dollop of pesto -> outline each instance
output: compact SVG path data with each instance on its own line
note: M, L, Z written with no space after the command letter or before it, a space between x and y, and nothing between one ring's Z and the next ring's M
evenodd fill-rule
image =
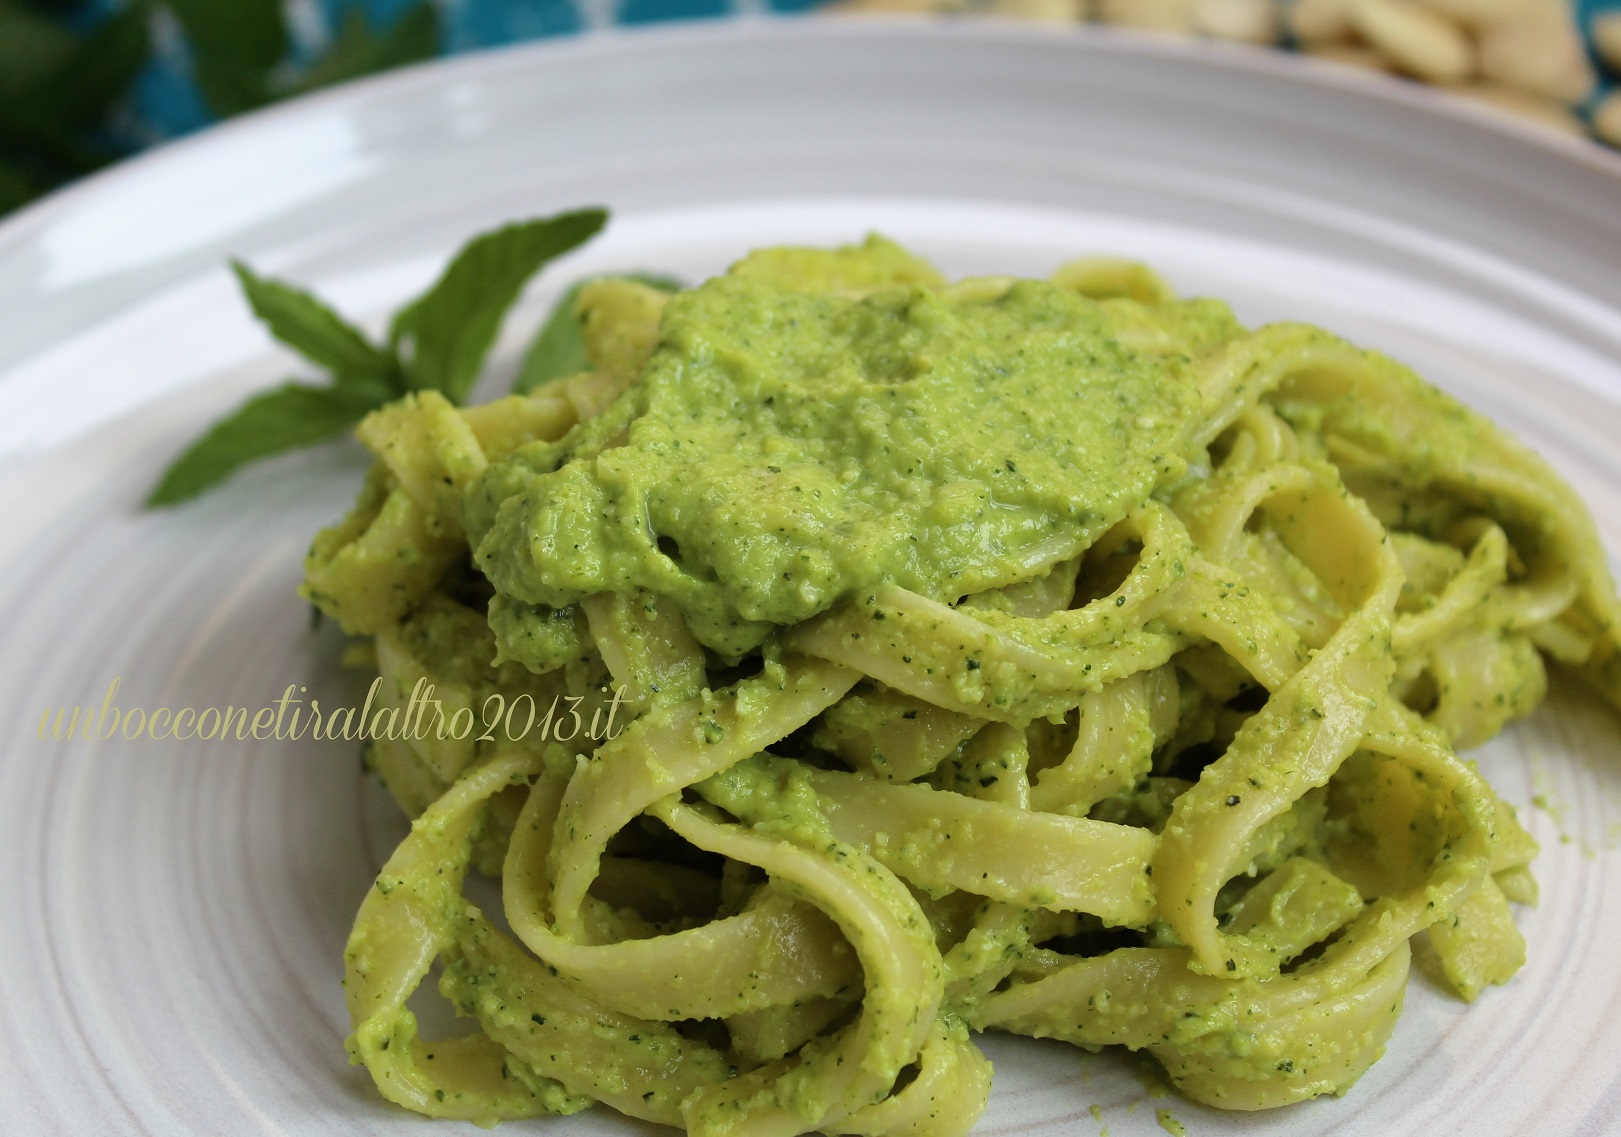
M699 640L722 655L741 656L779 626L799 623L862 589L889 581L945 602L1033 575L1086 547L1182 467L1183 434L1200 401L1180 358L1129 345L1117 334L1118 308L1042 280L970 280L947 286L912 260L875 273L856 248L837 253L858 268L775 249L668 300L655 349L639 379L605 411L554 443L532 443L489 467L467 494L465 521L478 564L501 595L542 612L565 607L597 592L640 589L671 598ZM1230 326L1226 309L1198 317ZM867 245L893 260L892 244Z

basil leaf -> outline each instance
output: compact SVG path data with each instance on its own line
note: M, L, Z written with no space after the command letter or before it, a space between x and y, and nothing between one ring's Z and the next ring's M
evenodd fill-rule
M232 267L253 310L277 339L340 376L376 377L397 390L401 387L397 364L391 354L371 344L362 332L350 325L314 295L284 282L260 277L240 261L232 261Z
M329 439L349 429L369 412L394 397L391 390L376 381L356 380L344 385L320 388L291 382L252 397L226 418L216 423L169 467L146 500L148 506L171 505L188 499L221 482L245 464Z
M527 393L543 383L587 370L590 365L585 348L582 325L573 310L579 294L588 281L581 281L570 288L552 309L526 354L520 372L513 384L514 393ZM665 275L646 273L610 274L666 292L680 291L685 285L680 280Z
M205 101L214 113L225 116L252 109L271 100L270 75L287 53L291 44L279 0L164 0L183 28L192 50L194 76Z
M250 305L274 335L332 373L329 387L290 383L253 397L196 441L167 470L147 499L148 506L169 505L197 495L252 461L331 438L357 423L365 414L411 389L438 389L458 403L470 388L506 311L526 280L546 261L577 246L601 229L608 215L601 209L588 209L506 227L475 238L458 253L433 287L394 317L389 347L378 347L314 295L283 282L259 276L241 262L231 262ZM403 342L416 350L411 372L405 373L396 347Z
M457 255L430 291L397 315L390 336L404 365L408 385L414 389L437 389L455 404L465 400L506 312L527 280L546 262L582 244L602 228L608 213L599 207L560 214L554 217L511 225L477 237Z

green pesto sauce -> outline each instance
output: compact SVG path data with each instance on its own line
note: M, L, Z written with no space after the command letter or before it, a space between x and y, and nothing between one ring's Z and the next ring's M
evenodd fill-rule
M1040 280L933 287L914 259L887 274L871 271L841 291L839 273L799 250L774 250L671 299L662 320L660 342L640 380L603 413L556 443L532 443L487 470L468 495L466 520L477 562L502 595L544 613L599 592L640 588L672 598L698 639L724 655L740 656L777 626L801 622L857 591L888 581L945 601L1034 575L1088 545L1163 482L1180 474L1183 431L1199 404L1181 358L1133 350L1117 339L1108 306ZM1234 324L1226 308L1189 307L1180 318L1212 324L1217 338ZM860 248L835 254L863 265Z

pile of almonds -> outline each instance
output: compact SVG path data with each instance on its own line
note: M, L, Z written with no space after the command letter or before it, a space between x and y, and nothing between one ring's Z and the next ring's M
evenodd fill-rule
M828 10L920 14L989 14L1058 23L1098 22L1154 32L1200 36L1260 45L1285 45L1328 61L1392 73L1434 85L1559 130L1582 135L1590 130L1611 145L1621 146L1621 89L1597 101L1583 118L1598 83L1569 0L838 0ZM1591 29L1596 50L1609 68L1621 76L1621 14L1621 10L1597 16Z

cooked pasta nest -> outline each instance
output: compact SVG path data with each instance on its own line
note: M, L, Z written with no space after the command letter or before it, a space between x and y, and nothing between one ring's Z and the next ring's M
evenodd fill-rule
M1185 1095L1227 1109L1264 1109L1347 1089L1381 1053L1401 1009L1413 939L1422 934L1464 1000L1512 977L1525 955L1510 903L1534 903L1533 841L1476 770L1454 752L1490 738L1544 695L1548 660L1616 701L1615 594L1592 521L1574 494L1529 450L1390 360L1300 324L1241 331L1182 353L1198 409L1184 428L1187 469L1123 511L1094 542L966 597L929 596L877 578L735 659L702 647L666 596L607 590L548 617L572 653L536 670L497 636L502 602L473 563L462 510L467 493L502 458L584 427L632 390L656 350L665 296L626 279L587 285L579 305L593 370L534 392L460 410L427 392L375 412L358 431L378 459L353 515L315 540L304 592L353 634L373 637L383 707L402 708L428 684L445 710L534 702L600 724L621 690L615 737L416 737L373 741L368 759L414 823L361 905L345 960L351 1051L388 1099L427 1115L487 1120L573 1112L593 1103L704 1134L963 1134L984 1110L991 1072L970 1031L997 1030L1151 1052ZM1097 303L1127 345L1173 352L1178 300L1141 265L1095 259L1068 264L1053 280ZM438 963L440 991L478 1028L456 1039L422 1040L406 1000ZM468 868L500 878L502 913L488 916L462 894ZM808 285L859 299L891 282L834 276Z

